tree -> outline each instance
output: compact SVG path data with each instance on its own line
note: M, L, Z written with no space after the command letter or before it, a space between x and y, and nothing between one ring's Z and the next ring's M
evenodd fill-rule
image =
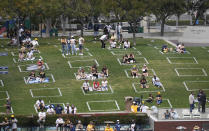
M175 10L180 8L179 5L181 5L177 3L179 3L179 0L150 0L152 1L150 5L150 8L153 14L156 16L158 22L159 20L161 23L161 36L165 35L164 34L164 26L168 17L175 14L176 13Z

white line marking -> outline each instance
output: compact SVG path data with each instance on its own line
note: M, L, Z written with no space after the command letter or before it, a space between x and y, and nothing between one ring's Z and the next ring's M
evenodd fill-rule
M58 48L58 46L56 45L53 46L56 48Z
M111 54L115 56L117 56L126 55L124 54L129 52L132 53L136 53L136 55L142 55L142 53L138 50L128 51L130 50L117 50L115 51L111 51ZM119 53L116 53L117 52Z
M134 50L137 50L135 49L137 48L133 47Z
M68 62L67 62L71 69L72 68L73 68L69 60Z
M173 108L169 99L167 99L168 103L171 109L172 108Z
M43 60L43 57L41 56L40 55L40 59Z
M203 68L176 68L174 69L177 74L177 76L187 77L188 76L208 76L206 72ZM179 70L187 70L185 69L190 70L201 70L203 74L204 75L180 75L178 71Z
M195 57L166 57L167 61L168 59L169 64L199 64ZM176 63L171 61L171 59L175 58L173 59L177 58L178 59L193 59L195 61L192 63L184 63L186 62L182 63Z
M161 51L158 51L162 54L165 54Z
M62 95L62 94L59 88L40 88L38 89L30 89L31 96L34 98L47 97L61 97ZM57 89L59 94L60 95L48 96L34 96L33 92L31 91L36 90L55 90L53 89Z
M114 92L112 88L111 85L108 85L108 87L110 89L111 92L107 92L107 91L92 91L92 92L98 92L98 93L90 93L90 94L84 92L84 91L81 85L81 89L84 95L108 95L108 94L113 94ZM99 92L101 92L100 94ZM102 93L103 92L103 93ZM106 92L106 93L105 93Z
M87 53L91 56L94 56L89 52Z
M155 49L160 49L158 47L154 46Z
M28 84L26 78L27 77L23 77L25 84Z
M87 51L89 51L89 49L87 48L83 48Z
M198 89L189 89L189 88L186 83L209 83L209 81L184 81L183 83L187 91L198 91L200 89L196 88ZM202 89L205 90L209 90L209 89L205 88L207 89Z
M18 68L20 72L24 72L21 70L21 68L18 64Z
M90 61L94 61L96 63L97 66L100 66L98 62L96 59L86 59L86 60L73 60L73 61L68 61L68 64L70 66L70 68L80 68L80 67L74 67L72 66L72 62L88 62L89 61L90 62ZM83 66L83 67L91 67L91 66ZM82 65L81 66L82 66Z
M98 67L99 65L99 64L97 60L96 59L94 60L97 65Z
M53 82L56 82L53 75L51 73L51 75Z
M14 63L17 63L14 57L13 59Z
M13 51L12 53L11 51L11 55L14 56L15 56Z
M49 67L47 63L44 63L46 67L47 70L49 70Z
M158 88L158 87L153 87L153 88L156 88L156 90L153 91L147 91L146 89L144 89L145 91L138 91L135 85L139 85L140 86L140 83L132 83L132 87L134 89L135 93L138 93L141 94L141 93L147 93L147 92L158 92L158 91L162 91L165 92L165 89L162 83L161 83L162 84L162 87L161 88ZM149 88L152 88L152 87L149 87ZM139 86L138 88L140 88ZM154 86L154 85L153 86ZM162 89L161 89L162 88ZM160 90L159 90L160 89Z
M87 101L86 103L89 110L90 111L119 111L120 109L116 100L106 100L102 101ZM92 110L89 104L90 103L108 103L109 102L114 102L117 108L117 109L101 110Z
M148 60L144 57L135 57L135 59L140 58L144 59L145 63L140 62L138 63L128 63L130 64L125 63L121 63L120 58L117 58L117 62L118 61L120 65L140 65L149 64Z
M5 87L4 86L3 80L0 80L1 86L1 87Z
M207 49L206 47L202 47L200 48Z
M8 91L0 91L1 94L1 92L6 94L7 97L5 98L1 98L0 100L3 100L11 98L10 97L8 93Z

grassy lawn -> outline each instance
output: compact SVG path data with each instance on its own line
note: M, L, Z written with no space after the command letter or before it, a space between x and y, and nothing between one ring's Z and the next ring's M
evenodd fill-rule
M57 82L44 84L25 84L23 77L28 76L29 72L20 72L17 65L22 65L21 70L26 70L26 64L30 64L32 63L24 62L20 62L14 63L13 58L18 58L16 56L12 56L11 52L17 55L17 49L6 46L7 40L1 40L0 45L4 45L4 47L0 47L0 52L8 52L8 56L0 56L0 66L8 66L9 74L4 75L0 74L0 80L3 80L5 86L0 88L0 99L3 99L7 97L5 91L8 91L10 97L12 102L12 107L16 115L17 114L29 114L36 113L33 106L38 98L31 96L30 88L32 89L33 95L40 97L47 103L67 103L74 104L77 108L79 112L90 112L86 102L93 101L99 101L116 100L121 111L125 110L124 96L128 96L139 97L143 96L145 100L151 92L156 97L156 92L160 90L164 101L159 107L170 107L167 98L174 108L189 108L188 99L190 92L187 91L183 83L185 81L209 81L209 77L204 74L209 72L209 62L208 58L209 54L206 49L199 47L187 47L187 51L191 53L183 54L170 53L164 54L160 53L161 47L165 42L161 40L156 40L152 43L150 39L137 39L137 44L134 49L125 50L115 49L111 50L107 49L101 49L101 43L92 41L93 37L86 37L87 44L84 46L89 49L84 50L84 56L69 56L63 57L60 52L61 46L57 38L43 39L39 39L40 48L39 49L41 53L35 56L42 56L45 63L49 66L49 70L46 70L46 75L52 74ZM94 94L95 92L88 92L91 95L85 95L81 88L83 81L75 79L75 74L80 66L86 67L86 69L94 64L99 64L98 70L100 71L105 64L108 67L110 76L108 77L108 81L111 86L113 93L109 90L106 92L97 92L102 94ZM149 70L149 77L147 78L150 88L144 89L139 88L139 84L140 78L128 78L124 70L127 70L129 76L130 74L130 70L133 65L120 65L117 59L121 60L123 54L134 53L138 63L139 70L141 73L141 67L146 61L139 57L144 57L149 62L148 66ZM106 111L110 111L117 108L115 102L91 102L89 103L91 110ZM151 77L154 73L150 70L153 69L161 81L165 89L165 93L161 87L160 89L151 84ZM208 89L208 83L187 83L190 89ZM169 64L167 57L185 57L183 58L171 58L172 63L181 63L179 64ZM63 96L55 97L49 97L60 95L57 88L59 88ZM174 69L178 69L179 75L186 75L179 77ZM4 112L6 110L0 106L0 112ZM192 64L195 63L193 57L195 57L199 64ZM156 105L156 101L151 104L148 104L148 106ZM133 87L133 83L136 83L135 87L136 91ZM209 91L205 90L207 96ZM6 47L9 51L4 51ZM35 90L37 89L46 89L44 90ZM193 93L197 94L198 90Z

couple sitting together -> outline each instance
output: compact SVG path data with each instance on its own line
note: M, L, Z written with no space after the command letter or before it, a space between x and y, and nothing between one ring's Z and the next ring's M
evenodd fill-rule
M128 55L126 54L123 56L122 63L127 64L131 64L136 63L135 57L134 54L132 54L132 53Z
M44 71L42 70L40 71L38 76L37 77L34 71L33 71L30 73L28 78L27 81L28 84L39 83L48 83L49 82L49 78L47 77L46 76Z
M138 69L136 65L133 65L133 68L131 70L131 76L134 78L138 78L141 74L140 74ZM148 68L145 63L143 67L142 66L142 75L147 76L148 76Z

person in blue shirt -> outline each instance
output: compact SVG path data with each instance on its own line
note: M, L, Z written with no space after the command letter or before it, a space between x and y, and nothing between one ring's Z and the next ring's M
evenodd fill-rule
M62 106L61 106L58 104L55 108L56 115L57 114L62 114L62 110L63 110Z
M120 131L121 126L119 120L117 120L117 123L115 125L115 131Z

